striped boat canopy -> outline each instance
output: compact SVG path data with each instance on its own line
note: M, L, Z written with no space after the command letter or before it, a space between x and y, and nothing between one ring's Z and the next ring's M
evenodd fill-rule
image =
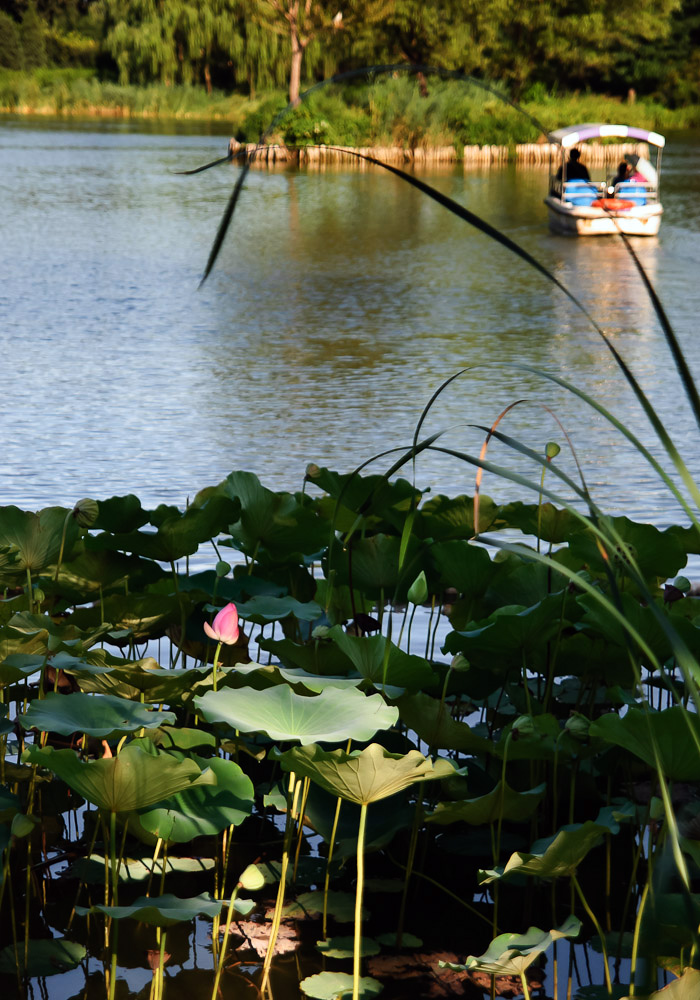
M657 133L636 127L616 124L587 123L563 128L548 133L548 141L561 145L565 150L589 139L611 137L628 138L648 143L661 148L665 146L665 137Z

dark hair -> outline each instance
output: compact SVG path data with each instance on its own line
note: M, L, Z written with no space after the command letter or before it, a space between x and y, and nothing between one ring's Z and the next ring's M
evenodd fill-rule
M570 160L575 161L579 161L581 153L579 149L573 148L570 152Z
M618 165L618 173L627 172L628 168L628 166L627 162L623 160Z

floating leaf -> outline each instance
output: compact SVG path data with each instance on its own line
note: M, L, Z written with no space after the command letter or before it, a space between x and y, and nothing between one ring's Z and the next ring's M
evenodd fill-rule
M138 897L131 906L109 906L98 904L91 907L76 907L76 913L83 915L101 913L115 920L132 918L149 925L164 927L191 920L198 916L205 916L211 919L219 915L223 906L228 904L227 900L214 900L209 893L203 893L198 896L183 899L171 894L152 897Z
M32 701L26 713L19 716L20 723L27 729L34 728L41 732L54 732L65 736L77 732L103 739L115 733L127 733L142 728L154 728L166 723L174 724L176 720L174 713L166 711L151 711L146 706L125 699L107 695L97 696L76 692L67 697L62 694L50 692L44 698Z
M398 938L396 932L392 932L376 935L376 941L381 944L391 948L398 948ZM404 932L401 936L401 948L415 948L422 947L423 943L421 939L410 933ZM367 882L364 887L367 888Z
M700 718L679 705L659 712L630 708L623 718L613 713L602 716L590 725L590 735L604 740L608 743L623 747L647 763L651 768L655 768L654 741L657 747L664 775L671 780L684 781L700 781L700 755L697 751L697 746L700 741Z
M390 728L398 719L398 711L386 704L380 695L365 696L355 689L344 690L326 689L316 696L307 697L298 695L285 685L258 692L248 688L210 692L194 699L197 708L208 722L222 722L243 732L263 732L272 740L298 740L304 745L316 742L339 742L351 738L358 741L368 741L377 731Z
M163 872L163 859L159 858L154 862L151 854L136 858L123 858L119 866L119 880L126 883L144 881L153 875L158 878ZM92 854L88 857L78 859L69 867L69 874L88 884L102 885L104 881L105 865L105 858L98 854ZM193 874L206 872L214 868L215 862L213 858L193 858L168 856L165 862L165 875L175 872Z
M317 941L316 948L324 957L339 959L353 958L354 953L354 937L344 937L340 936L325 940ZM371 938L362 937L360 951L362 958L379 954L380 950L379 944Z
M302 893L297 896L295 901L287 903L282 910L283 917L301 919L321 916L324 910L324 893L320 891ZM355 915L355 898L354 894L337 891L330 891L327 895L327 912L337 923L344 923L353 922ZM363 907L362 919L366 918L367 914Z
M427 821L442 825L463 821L475 826L496 822L499 818L508 821L522 822L533 815L546 793L547 784L543 783L530 790L520 793L499 782L493 790L485 795L472 799L440 802L432 813L426 817Z
M86 949L83 945L65 938L39 939L29 941L29 955L27 971L31 977L47 976L65 972L77 968L86 955ZM17 954L12 944L0 950L0 972L15 976L18 968L24 969L24 941L17 941Z
M465 964L443 963L439 964L455 971L473 971L478 970L493 975L509 975L520 976L556 940L575 937L580 933L581 921L572 914L560 928L546 932L531 926L525 934L504 933L495 938L485 953L479 957L469 956Z
M326 971L306 978L300 982L299 987L306 996L319 1000L334 1000L353 995L353 976L346 973ZM383 989L382 984L370 977L361 977L359 981L359 1000L368 1000L379 995Z

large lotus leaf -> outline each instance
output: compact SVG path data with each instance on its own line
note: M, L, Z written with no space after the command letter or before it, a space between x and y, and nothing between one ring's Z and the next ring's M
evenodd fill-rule
M680 977L674 980L661 989L649 995L645 1000L696 1000L700 995L700 969L687 968ZM628 995L622 1000L637 1000Z
M76 913L82 915L101 913L115 920L130 918L152 926L165 927L192 920L197 916L205 916L211 919L220 914L222 907L226 901L213 899L209 893L203 893L195 897L182 899L172 894L150 897L139 897L129 906L108 906L101 904L90 907L76 907Z
M275 596L261 595L252 598L247 602L238 605L238 611L241 618L262 625L272 621L280 620L291 616L301 621L314 622L322 616L322 608L313 601L302 603L288 595L279 597Z
M495 661L511 660L513 656L543 650L548 642L558 634L562 626L562 594L552 594L531 607L509 606L500 608L486 619L465 631L455 631L448 634L443 650L452 653L462 652L472 664L483 669L490 669Z
M436 749L455 750L471 754L492 753L492 742L475 734L467 723L456 721L451 716L449 708L435 698L423 693L402 696L397 703L401 719L408 729L414 731L423 742Z
M0 547L9 548L17 553L17 561L12 563L7 569L13 576L18 571L23 574L28 568L32 573L37 573L56 563L58 559L65 526L64 556L68 557L79 535L77 521L69 516L70 510L59 507L46 508L36 513L23 511L14 506L0 507Z
M89 802L107 811L126 812L145 808L196 784L215 784L216 776L209 770L203 773L195 762L187 759L179 761L169 754L162 752L149 753L138 746L126 745L117 756L86 762L79 760L72 750L55 750L49 747L31 747L24 752L22 761L49 769Z
M93 527L97 530L113 533L134 531L148 521L148 512L144 510L138 497L132 494L117 496L98 501L98 515Z
M27 678L41 670L46 658L45 655L35 655L23 653L9 654L0 663L0 687L14 683L21 679ZM0 628L0 649L2 641L2 631Z
M366 596L381 600L381 595L405 601L408 589L422 567L419 563L422 551L419 541L412 535L409 541L403 565L399 569L399 560L402 542L400 536L379 534L353 540L350 544L351 550L335 539L330 546L324 562L324 571L327 578L332 570L338 583L352 586Z
M542 954L549 948L554 941L564 938L573 938L578 936L582 922L572 914L567 919L562 926L547 932L531 926L525 934L504 933L495 938L485 953L479 957L469 956L465 964L456 964L439 962L441 966L457 971L480 971L496 976L519 976Z
M219 488L225 495L240 500L241 508L240 519L231 519L229 529L233 537L245 552L251 555L261 547L275 557L282 559L294 553L312 554L317 552L327 544L329 533L327 524L320 519L311 498L285 493L275 493L263 487L255 475L244 472L232 472Z
M110 623L110 628L121 630L130 630L135 642L142 642L163 637L168 627L180 623L183 605L189 611L189 595L172 596L146 593L125 595L114 594L104 599L103 608L99 606L79 608L72 614L72 620L78 627L85 628L93 627L103 620Z
M489 871L480 871L479 876L480 885L505 878L515 873L545 878L573 875L581 862L592 848L598 845L606 833L617 832L618 826L588 821L583 824L562 827L554 837L544 839L535 843L532 848L532 853L515 852L504 867Z
M548 543L560 544L569 540L574 534L586 530L586 524L568 509L559 509L549 502L545 502L540 505L514 502L499 508L499 529L501 529L500 521L504 521L503 528L517 528L526 535L537 537Z
M149 854L141 857L127 857L120 859L118 876L119 881L125 883L133 883L145 881L152 876L160 877L165 867L165 874L175 873L200 875L213 869L216 863L213 858L184 857L168 856L165 860L161 857L153 861L153 856ZM103 855L92 854L87 857L78 858L68 869L69 875L88 884L103 885L105 875L105 859Z
M177 720L173 712L161 711L152 711L139 703L107 695L96 696L78 692L67 695L51 692L42 699L37 699L31 702L26 713L19 716L20 723L27 729L34 728L41 732L52 732L67 735L78 732L103 739L113 734L132 732L143 727L154 728L164 723L173 723Z
M211 665L181 669L160 668L152 657L147 657L140 661L126 662L108 654L104 664L78 661L72 664L61 665L64 670L77 678L82 691L118 695L125 698L140 698L153 703L165 702L172 704L179 701L195 687L206 680L212 672Z
M468 540L475 535L474 509L474 498L462 495L454 498L449 498L443 495L438 495L428 500L421 508L416 519L415 529L420 537L443 541L454 539ZM479 531L483 533L493 527L498 518L499 508L492 499L482 494L479 501Z
M305 745L316 742L340 742L350 738L363 742L372 738L377 731L390 728L398 719L398 711L386 704L380 695L365 696L356 689L344 690L330 688L313 697L300 696L284 685L259 692L247 688L210 692L194 699L195 705L208 722L224 722L232 728L248 733L263 732L272 740L297 740Z
M363 682L362 677L344 677L322 676L299 669L288 669L278 665L268 666L257 663L253 663L245 665L240 665L227 675L227 680L234 675L247 678L255 674L264 674L271 683L286 683L295 689L299 687L316 694L328 687L348 688L360 686Z
M195 553L200 544L218 535L238 516L239 506L236 502L222 495L214 495L202 506L191 506L183 513L172 507L160 507L150 514L150 522L157 525L157 531L136 531L114 534L102 534L93 539L92 546L96 548L125 552L169 563Z
M348 998L353 996L354 984L353 976L349 973L324 971L306 978L300 982L299 987L304 995L315 1000L340 1000L340 998ZM358 1000L371 1000L382 992L383 986L380 982L370 977L360 977L358 985Z
M102 551L91 551L89 538L86 542L86 550L72 560L62 562L57 583L50 581L42 582L42 587L47 591L57 591L66 599L74 599L71 603L82 603L88 594L97 594L101 589L104 596L116 590L123 593L127 584L132 591L139 589L159 579L164 574L162 568L152 561L118 552Z
M429 687L436 683L437 677L427 660L421 657L405 653L383 635L360 637L351 636L339 625L331 628L328 633L329 637L353 664L358 673L378 687L385 683L414 691ZM386 658L386 670L384 666Z
M686 563L686 552L677 535L669 530L662 530L650 524L637 523L625 517L604 518L600 526L604 529L609 526L620 539L611 539L608 549L608 559L604 559L598 547L596 536L590 531L575 534L569 541L569 552L576 565L585 565L589 572L604 576L610 566L619 571L625 571L631 556L636 563L644 579L651 582L661 579L673 578Z
M56 938L52 939L33 939L29 941L29 954L27 966L27 974L32 977L47 976L65 972L77 968L85 957L86 949L83 945L65 938ZM24 960L25 952L24 941L17 941L17 951L11 943L0 951L0 973L16 976L18 969L24 969Z
M216 776L217 784L197 786L178 793L140 813L138 818L142 827L155 837L171 842L186 843L198 836L214 836L230 825L238 825L253 812L254 800L254 786L237 763L217 757L205 759L193 755L192 759L203 769L209 767Z
M504 728L499 742L492 747L492 752L499 757L507 756L508 760L552 760L558 751L563 757L564 742L560 725L555 716L547 713L541 715L527 716L527 724L523 725L524 717ZM518 739L509 739L511 734ZM513 732L515 725L519 727Z
M337 500L350 513L354 522L359 512L366 518L376 519L384 516L390 517L393 511L407 512L412 504L417 504L422 494L408 480L401 478L390 480L381 475L361 476L354 473L342 474L315 465L307 467L307 477L315 486L324 491L334 503L330 505L328 516L332 516Z
M603 716L590 725L590 735L601 739L610 744L623 747L648 764L651 768L655 768L654 743L657 747L664 775L669 779L680 781L700 781L700 754L697 747L700 742L700 718L679 705L659 712L646 711L631 707L623 718L613 713Z
M491 559L487 550L463 539L455 539L440 542L431 547L430 554L435 568L439 576L440 585L444 588L452 587L470 601L482 598L488 588L490 581L497 570L497 565ZM472 611L472 618L477 616Z
M316 746L305 746L291 749L280 757L281 765L284 769L309 778L331 794L361 805L370 803L393 795L420 781L450 777L454 776L454 768L451 763L442 759L431 761L415 750L403 755L391 753L379 744L374 743L361 751L348 754L341 750L327 752Z
M462 821L475 826L496 822L501 818L507 821L522 822L533 815L546 793L547 785L543 783L525 792L517 792L507 784L499 783L491 792L477 798L458 801L440 802L432 813L426 817L427 821L442 825L448 825L452 823Z
M673 643L652 607L643 605L629 593L623 593L620 597L622 604L621 610L626 620L642 638L656 656L661 664L673 655ZM602 607L599 602L587 595L579 598L579 603L588 609L582 623L602 637L609 646L614 645L625 651L626 656L629 642L629 634L622 624ZM700 630L683 616L664 613L667 622L696 657L700 654ZM651 668L644 654L638 653L638 660Z
M357 838L361 806L349 801L344 802L340 811L337 829L333 830L337 796L328 792L318 784L312 782L307 799L305 811L305 824L322 837L327 845L332 836L336 837L333 855L334 860L355 859L357 855ZM402 794L376 801L367 812L364 847L366 853L382 849L392 842L399 832L409 831L415 818L415 805L409 801L408 790Z
M272 639L259 639L258 644L261 648L274 654L285 667L303 669L305 672L318 675L330 675L334 676L345 675L353 671L353 663L336 644L326 639L318 639L306 644L298 644L289 639L276 640Z

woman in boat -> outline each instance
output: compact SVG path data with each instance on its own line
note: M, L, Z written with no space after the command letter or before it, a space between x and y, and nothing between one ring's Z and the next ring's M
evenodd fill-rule
M590 180L590 175L586 166L580 162L580 150L574 148L570 151L568 163L566 165L566 180ZM562 177L562 166L557 170L556 179L561 181Z
M626 181L629 179L629 167L626 161L622 160L618 165L617 172L610 183L610 193L614 194L614 189L617 185Z

